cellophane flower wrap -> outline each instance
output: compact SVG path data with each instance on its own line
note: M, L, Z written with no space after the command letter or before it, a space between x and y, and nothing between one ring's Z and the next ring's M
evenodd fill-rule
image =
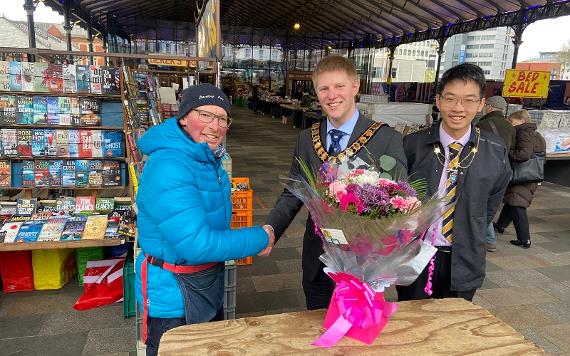
M397 162L391 157L383 156L371 166L358 157L338 163L325 162L317 172L313 172L304 161L299 161L303 177L281 177L281 183L307 206L315 226L315 233L322 238L324 254L319 257L326 266L325 271L337 284L323 326L328 329L313 345L329 347L334 345L345 335L370 344L374 341L397 308L397 304L384 301L383 290L393 284L408 285L415 281L437 250L422 238L427 228L441 217L446 208L445 200L435 198L429 199L422 198L425 185L421 182L412 182L392 177Z

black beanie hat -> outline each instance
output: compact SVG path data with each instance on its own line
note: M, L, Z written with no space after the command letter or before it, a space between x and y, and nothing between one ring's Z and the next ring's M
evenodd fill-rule
M225 110L228 116L231 116L231 105L226 95L218 88L208 83L204 83L200 84L194 85L182 91L178 118L181 119L185 117L191 110L204 105L213 105L218 106Z

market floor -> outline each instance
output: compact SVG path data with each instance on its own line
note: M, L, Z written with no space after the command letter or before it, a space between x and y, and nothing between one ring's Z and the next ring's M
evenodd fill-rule
M569 188L546 183L538 189L529 214L533 246L527 250L510 245L508 241L514 237L513 227L508 228L504 235L498 235L498 251L487 255L487 277L483 286L475 296L474 302L484 307L541 347L549 354L557 355L570 354L570 225ZM118 304L84 312L77 312L71 308L82 290L74 280L58 291L5 294L0 296L0 354L13 355L101 355L120 355L135 354L135 318L123 319L123 305ZM228 150L233 160L232 174L236 177L249 177L254 191L254 222L262 224L282 190L278 175L287 174L298 130L268 116L253 115L249 110L234 108L234 124L228 134ZM301 253L306 211L302 211L293 222L268 258L254 258L254 265L237 267L237 317L279 313L306 309L301 284ZM391 288L387 293L388 298L394 300L396 295Z

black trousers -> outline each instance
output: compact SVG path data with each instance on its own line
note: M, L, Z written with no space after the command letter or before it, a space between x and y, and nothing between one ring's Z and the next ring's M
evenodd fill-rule
M321 263L319 270L314 280L310 281L303 280L303 287L306 300L307 309L310 310L328 308L335 286L334 281L323 271L324 265Z
M500 228L506 228L510 223L512 221L515 228L517 239L522 242L530 241L529 225L527 212L527 208L508 205L509 204L504 204L496 224Z
M462 298L472 302L476 289L465 291L451 291L451 251L445 251L437 249L432 280L432 295L430 296L426 293L424 289L428 280L430 262L425 268L416 280L410 286L396 286L398 294L398 301L414 300L436 298Z
M161 337L166 331L180 326L187 325L185 317L177 318L154 318L149 316L147 320L147 331L146 356L157 356ZM222 307L217 313L215 317L210 321L219 321L224 320L224 311Z

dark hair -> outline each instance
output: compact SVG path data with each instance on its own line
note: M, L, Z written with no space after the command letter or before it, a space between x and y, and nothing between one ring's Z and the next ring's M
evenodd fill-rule
M471 81L478 85L480 89L480 96L482 99L485 95L486 87L486 82L483 70L479 66L469 63L464 63L451 68L444 72L441 79L438 84L437 91L438 95L442 93L445 86L449 83L456 80L461 80L465 82Z

